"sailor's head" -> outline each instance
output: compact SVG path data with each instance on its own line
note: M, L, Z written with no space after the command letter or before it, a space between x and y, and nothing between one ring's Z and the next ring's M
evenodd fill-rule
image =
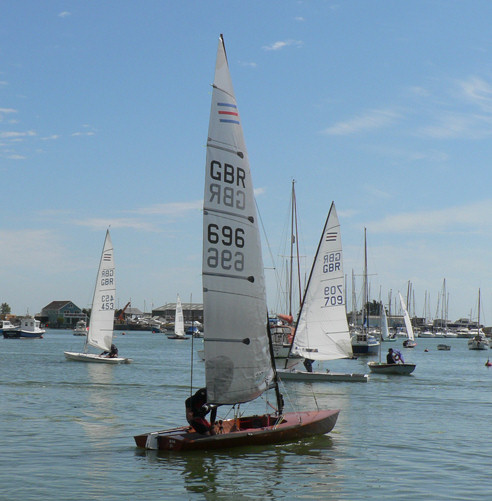
M389 348L388 352L391 352L389 353L393 352L393 349L392 348Z

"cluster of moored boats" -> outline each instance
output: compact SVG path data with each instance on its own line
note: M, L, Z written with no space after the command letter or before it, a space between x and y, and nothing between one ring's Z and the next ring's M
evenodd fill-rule
M21 318L19 323L14 324L8 320L0 320L0 335L7 339L30 338L42 338L46 330L40 326L40 321L29 315L26 316Z

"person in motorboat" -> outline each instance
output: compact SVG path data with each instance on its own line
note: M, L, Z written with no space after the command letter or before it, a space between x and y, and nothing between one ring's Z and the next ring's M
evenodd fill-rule
M100 355L108 358L117 358L118 356L118 351L117 347L113 344L111 344L111 347L109 351L105 351Z
M389 364L403 363L403 359L400 352L399 351L395 351L391 348L389 348L388 351L386 358L386 363Z
M198 433L206 435L215 435L214 424L216 413L216 407L208 404L207 401L207 392L206 388L201 388L193 395L187 398L185 402L186 412L186 418L191 427ZM212 424L207 421L204 417L212 410L211 416Z

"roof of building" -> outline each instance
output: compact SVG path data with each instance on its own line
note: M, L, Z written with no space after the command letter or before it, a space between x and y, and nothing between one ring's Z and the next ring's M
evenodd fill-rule
M182 303L182 306L183 310L187 310L202 311L203 309L203 303ZM154 308L153 311L158 311L175 310L176 308L176 303L166 303L166 304L160 307Z
M126 315L143 315L143 312L137 308L129 307L124 311L125 316Z
M44 310L59 310L65 306L70 303L75 304L71 301L67 300L63 301L53 301L43 308L41 309Z

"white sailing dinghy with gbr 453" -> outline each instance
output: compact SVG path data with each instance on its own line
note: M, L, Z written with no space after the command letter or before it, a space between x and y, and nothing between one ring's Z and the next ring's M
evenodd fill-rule
M66 358L70 360L113 364L130 363L132 359L115 356L111 357L100 354L88 353L88 347L91 346L109 353L111 349L113 336L115 303L115 271L113 249L110 234L108 229L106 236L100 262L96 283L93 299L89 327L83 353L71 352L64 352Z
M214 422L213 411L211 427L201 434L189 425L134 436L136 446L149 449L181 451L200 449L215 449L296 441L309 436L327 434L335 425L340 410L315 410L284 413L282 396L279 389L269 328L260 234L249 163L240 120L229 71L222 35L218 45L208 137L203 218L203 258L202 265L206 394L207 405L216 406L233 406L234 414ZM275 390L276 400L275 413L245 416L240 412L239 405L256 399L271 388Z

